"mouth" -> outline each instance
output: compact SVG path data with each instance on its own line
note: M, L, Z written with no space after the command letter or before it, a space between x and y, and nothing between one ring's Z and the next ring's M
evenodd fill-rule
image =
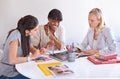
M54 26L55 31L58 27L59 26Z

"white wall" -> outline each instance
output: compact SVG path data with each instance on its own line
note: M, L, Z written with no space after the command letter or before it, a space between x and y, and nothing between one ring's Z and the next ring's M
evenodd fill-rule
M66 33L66 44L74 41L75 42L80 42L82 41L84 37L87 32L88 27L88 13L92 8L96 7L101 8L105 17L106 21L106 22L108 25L110 27L115 31L118 33L120 33L120 32L118 29L118 28L120 25L119 20L120 22L120 9L117 9L120 7L119 3L120 4L119 0L0 0L0 36L0 46L2 45L4 41L9 30L16 27L17 22L22 16L30 14L36 16L39 20L39 24L46 24L47 22L47 16L49 11L54 8L60 9L63 15L63 20L61 23L61 25L65 27Z
M120 5L120 1L118 0L97 0L97 7L101 8L103 12L106 23L108 26L109 27L110 27L114 36L114 38L115 40L120 42L120 29L119 31L120 25L120 8L119 10Z

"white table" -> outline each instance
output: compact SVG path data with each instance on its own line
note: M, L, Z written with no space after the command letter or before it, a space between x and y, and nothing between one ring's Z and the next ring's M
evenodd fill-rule
M62 63L65 64L76 73L72 74L70 74L59 76L48 77L44 76L44 75L41 71L37 66L38 63L37 63L33 61L19 64L16 65L16 69L17 69L19 73L23 74L23 75L28 77L32 79L74 79L89 78L118 78L116 79L120 78L120 63L114 64L108 64L96 65L89 61L89 59L88 61L86 57L81 57L83 58L76 59L76 61L74 62L70 62L66 61Z

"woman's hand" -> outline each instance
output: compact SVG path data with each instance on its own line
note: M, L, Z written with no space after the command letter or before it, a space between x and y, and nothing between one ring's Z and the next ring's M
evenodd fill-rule
M83 51L83 53L88 54L94 54L99 53L99 51L95 49L88 49L90 50Z
M52 40L48 42L46 46L46 49L49 50L53 48L55 44L53 40Z
M33 59L39 58L37 57L48 56L46 53L46 49L44 48L40 48L42 49L37 49L36 52L33 53L30 57L31 61Z
M41 56L42 55L46 54L46 49L45 48L41 48L40 51Z
M30 55L30 60L36 59L36 58L40 57L40 51L39 50L35 50L37 51L31 54L33 55Z

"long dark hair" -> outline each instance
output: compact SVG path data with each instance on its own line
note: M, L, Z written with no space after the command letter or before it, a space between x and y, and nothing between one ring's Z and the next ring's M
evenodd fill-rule
M37 18L31 15L28 15L23 17L18 21L17 26L17 28L16 28L21 34L21 43L23 54L23 56L27 56L29 54L30 50L30 36L26 36L25 30L26 32L26 30L30 30L29 31L33 29L38 25L38 21ZM16 29L14 29L10 31L7 37L9 37L10 33Z

